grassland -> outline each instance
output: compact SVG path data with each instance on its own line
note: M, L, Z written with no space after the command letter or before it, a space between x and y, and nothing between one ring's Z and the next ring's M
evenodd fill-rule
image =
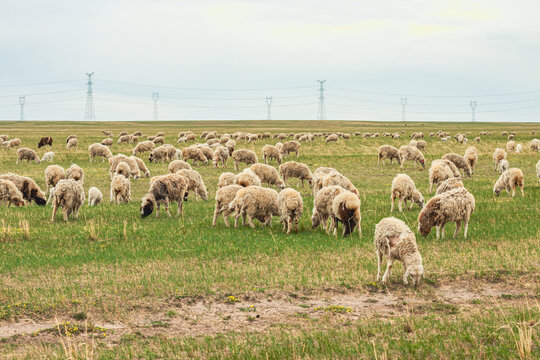
M124 358L386 358L531 358L540 356L538 325L539 318L540 193L534 167L540 156L527 150L532 129L540 133L540 124L428 123L391 124L362 122L153 122L87 124L56 122L0 123L0 133L21 138L23 145L36 149L40 136L54 137L55 163L65 167L75 162L85 170L85 190L97 185L108 201L109 183L107 162L88 162L87 146L104 138L99 130L142 132L150 135L163 130L168 143L176 144L176 134L182 130L232 132L379 131L405 131L401 140L356 137L328 145L320 138L312 143L303 143L299 160L311 167L332 166L350 178L361 192L363 239L326 236L321 229L312 230L309 218L312 206L311 188L300 189L305 205L299 232L287 237L276 220L271 228L226 228L221 218L216 229L211 227L217 179L222 170L206 166L197 166L209 191L209 201L191 201L184 205L184 217L140 219L139 200L148 190L148 179L132 180L132 204L117 206L106 203L95 208L83 207L77 220L50 222L51 207L0 208L0 356L11 358L62 357L119 359ZM397 264L388 288L375 283L376 267L372 238L375 223L390 215L389 188L394 175L401 172L397 165L376 166L376 148L385 143L400 147L413 131L431 132L440 129L453 133L471 131L474 138L482 129L494 132L477 145L480 152L480 164L474 176L463 181L476 198L476 208L469 227L469 238L450 239L455 225L447 225L447 239L436 241L434 233L417 239L426 270L426 279L417 290L400 284L401 266ZM516 141L525 145L523 154L509 154L510 167L520 167L525 175L525 197L510 198L506 193L494 200L491 189L499 174L493 171L491 155L495 147L504 147L507 141L500 133L504 130L517 131ZM31 176L44 189L43 171L48 164L15 164L16 153L0 147L0 174L9 171ZM467 146L427 137L426 164L448 152L463 153ZM78 322L80 328L99 325L107 330L106 335L85 330L72 336L47 330L64 321ZM427 170L416 170L408 163L405 168L425 197L429 199ZM395 215L416 230L419 207ZM71 133L79 136L79 150L67 152L64 139ZM168 165L147 163L152 175L166 173ZM240 143L236 147L252 149L259 155L266 140L254 144ZM133 146L113 144L113 153L129 153Z

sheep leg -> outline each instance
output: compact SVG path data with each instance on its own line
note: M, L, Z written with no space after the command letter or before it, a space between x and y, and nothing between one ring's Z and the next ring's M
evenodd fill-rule
M399 211L401 214L402 210L402 205L403 201L400 197L400 199L398 199L398 205Z
M376 251L377 261L377 266L378 270L377 272L377 276L376 280L379 281L380 279L381 264L383 257L383 252L377 249Z
M58 208L58 203L57 205L56 200L53 205L54 205L53 210L52 216L51 218L51 222L54 222L56 213Z
M456 238L461 228L461 221L456 221L456 228L454 233L453 238Z
M63 214L63 219L66 223L68 221L68 217L69 215L68 211L67 206L63 206L62 210Z
M405 270L403 274L403 283L404 285L408 285L408 275L409 275L407 270Z
M464 226L464 236L465 240L467 238L468 226L469 219L470 213L469 216L468 215L464 222L465 223Z
M440 226L441 230L441 239L444 239L444 229L445 223L444 223Z
M214 210L214 215L213 219L212 226L215 227L217 222L217 219L220 213L220 208L218 204L216 204L215 211Z
M333 217L333 232L335 237L337 237L338 221L339 220L335 217ZM344 226L345 228L345 223Z
M287 227L287 221L286 219L282 219L281 222L283 225L283 231L286 231Z
M392 213L394 208L394 204L395 198L393 194L391 196L391 211Z
M169 200L167 197L165 200L165 207L168 217L172 217L169 210Z
M157 203L156 210L156 218L160 217L159 216L159 214L160 206L161 206L160 203Z
M431 180L430 182L429 193L432 193L433 182Z
M436 226L436 238L439 239L440 235L440 226Z
M384 283L386 283L387 282L390 275L392 266L393 266L393 260L390 256L387 263L387 268L383 276L382 281Z
M250 214L249 216L248 214L247 219L248 223L251 228L255 228L255 223L254 225L253 220Z
M381 157L379 154L377 163L378 167L380 165L380 161ZM383 163L384 165L384 162Z
M520 186L521 194L522 192L522 197L524 197L524 191L523 186Z
M293 226L293 222L291 218L288 218L287 221L288 226L287 230L287 234L290 234Z
M183 195L181 195L177 200L177 206L178 204L177 212L177 216L182 215L183 213Z
M411 210L414 204L414 201L411 200L411 203L409 207L409 210Z
M238 226L238 219L240 215L239 213L238 215L238 211L235 215L235 219L234 226L236 229Z
M238 162L235 160L234 166L235 164L235 170L238 171Z

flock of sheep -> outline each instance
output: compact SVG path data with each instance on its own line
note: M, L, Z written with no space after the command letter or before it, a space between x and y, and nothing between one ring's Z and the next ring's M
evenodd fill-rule
M223 217L225 225L229 226L229 216L234 216L234 227L238 226L239 219L253 227L255 218L264 225L270 225L273 217L278 216L287 234L297 230L297 225L303 213L303 199L300 193L286 184L295 177L303 188L305 180L312 187L313 205L311 220L313 229L321 225L327 233L337 234L339 222L343 224L343 237L353 233L356 227L361 238L361 204L358 190L348 178L332 167L320 167L312 172L306 164L294 161L283 162L283 158L293 154L299 155L301 142L312 141L317 137L324 137L327 143L348 139L352 136L379 137L380 133L309 133L293 134L249 133L219 134L215 131L204 131L200 137L205 143L196 143L181 150L172 145L164 143L164 132L149 137L140 132L119 134L117 142L135 144L131 156L112 153L113 135L110 131L102 131L107 137L100 143L91 144L88 148L90 162L100 157L108 160L110 179L110 201L118 204L131 202L131 179L150 176L150 172L140 156L148 153L148 162L168 162L168 174L151 177L147 194L142 199L140 210L143 218L155 212L157 217L162 205L170 218L170 202L178 203L177 216L182 214L183 204L190 193L205 200L209 198L202 176L186 161L191 160L193 165L212 163L215 168L226 167L229 158L233 159L236 172L224 172L219 176L213 221L215 227L219 216ZM399 211L403 211L403 203L411 209L416 203L421 209L418 219L418 232L425 237L435 226L438 238L444 236L445 223L456 222L455 238L464 224L464 237L466 237L470 217L475 208L475 197L463 186L462 177L473 175L478 162L478 150L471 145L462 156L452 152L432 161L429 171L430 194L435 184L437 192L427 203L411 178L406 174L397 174L391 184L391 213L397 199ZM85 200L83 169L73 163L66 171L60 165L50 165L45 170L46 192L42 191L33 179L12 173L0 175L0 202L21 206L32 200L40 206L52 202L52 222L58 209L62 208L64 221L71 215L76 219L80 208ZM393 261L400 260L404 265L403 283L410 276L416 286L423 275L422 260L414 234L404 222L390 216L380 221L375 228L375 246L378 263L378 281L383 255L388 258L386 271L382 278L383 283L388 280ZM493 189L494 196L504 190L513 196L517 187L524 197L523 172L517 168L509 168L507 152L522 152L522 145L512 140L515 134L503 132L503 136L508 136L507 150L496 148L493 154L495 170L502 172ZM383 144L378 151L378 164L396 160L402 169L407 159L425 168L424 152L427 145L422 132L414 132L410 143L399 148ZM17 149L17 163L24 161L54 161L54 152L49 151L40 159L34 150L21 146L21 139L0 135L0 145ZM273 138L283 142L263 145L262 152L262 164L254 151L236 148L237 141L267 141ZM102 202L104 196L97 187L88 189L88 205L95 206ZM178 143L196 142L198 136L187 130L178 134ZM66 140L66 149L78 148L77 135L70 135ZM446 141L451 138L448 133L441 131L428 135ZM531 151L540 151L540 140L534 138L529 145ZM52 137L43 137L37 147L52 146ZM468 133L453 136L458 143L467 143ZM400 133L383 133L382 136L400 138ZM535 169L540 182L540 160ZM239 173L239 163L244 163L247 167ZM279 164L277 169L267 163L273 161ZM478 137L473 140L479 142L482 138Z

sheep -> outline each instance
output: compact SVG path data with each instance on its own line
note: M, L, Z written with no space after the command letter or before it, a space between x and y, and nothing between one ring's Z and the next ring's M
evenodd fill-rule
M474 174L474 171L478 162L478 151L476 147L471 147L467 148L464 154L464 158L465 158L471 170L471 173Z
M236 141L231 139L225 143L225 147L228 149L230 157L231 155L232 157L232 153L235 151Z
M336 171L332 171L325 175L322 180L321 184L323 188L329 186L337 185L347 190L352 192L358 196L359 192L352 182L345 176Z
M523 145L519 143L519 144L516 145L516 149L515 152L517 153L521 153L522 149L523 149Z
M285 156L287 156L291 153L295 152L298 159L299 155L299 151L301 144L297 141L292 140L294 141L289 141L284 143L281 149L281 154Z
M298 178L298 187L301 181L302 187L304 187L304 179L311 185L312 185L313 176L309 168L306 164L300 163L293 161L288 162L284 163L279 166L279 173L283 179L286 186L288 178Z
M112 138L113 137L113 133L109 131L102 130L101 132L106 136L109 138Z
M273 167L262 163L253 164L250 168L260 179L261 183L266 183L270 187L274 184L279 190L283 190L285 187L284 181L280 177L277 170Z
M35 162L35 163L39 163L41 162L37 154L34 150L27 148L22 147L24 148L19 148L17 151L17 158L16 165L26 159L28 163L31 160Z
M112 147L113 143L113 139L109 138L106 138L101 141L101 144L109 147Z
M55 187L59 181L65 178L65 169L58 165L49 165L45 170L45 172L46 194L50 194L48 198L47 203L52 199L52 191L50 189Z
M500 161L499 166L499 171L501 174L507 170L509 169L509 162L505 159L504 159Z
M115 170L115 175L121 175L129 179L130 175L131 169L128 163L122 161L118 163Z
M139 175L140 173L144 174L145 177L149 177L150 176L150 172L149 170L142 159L138 157L134 156L130 156L129 158L134 160L136 162L137 166L139 169Z
M115 204L126 203L131 202L131 188L129 179L127 177L120 175L115 175L111 181L110 192L110 202L114 202Z
M540 160L539 160L536 165L536 173L539 180L538 182L540 182Z
M414 168L416 168L416 164L417 162L421 164L424 169L425 167L425 160L423 155L418 148L409 145L405 145L400 147L398 151L399 161L402 170L404 164L406 160L410 160L414 161Z
M163 136L157 136L151 141L153 141L155 145L156 144L161 143L159 144L164 144L164 140L165 140Z
M516 142L514 141L509 141L508 143L507 141L506 148L508 152L514 152L516 149Z
M8 143L6 145L8 149L13 148L18 148L21 144L21 140L18 138L14 138L6 142Z
M424 151L426 150L427 145L426 141L422 140L418 140L415 145L419 150Z
M139 137L134 135L130 135L129 142L129 143L133 144L138 142L139 138Z
M66 149L69 150L73 148L77 149L78 143L78 139L76 138L70 138L66 146Z
M255 142L259 140L259 138L257 134L250 134L248 137L248 142Z
M34 180L28 177L22 176L16 174L10 173L0 175L0 179L8 180L13 182L17 188L23 195L24 200L28 202L34 201L36 204L41 206L46 204L47 200L45 193L41 190Z
M333 202L335 197L346 190L341 187L342 186L333 185L331 186L325 187L318 191L315 196L313 202L313 210L311 220L313 229L317 228L321 224L328 235L332 229L333 223L332 221L328 226L328 219L333 216Z
M479 137L475 137L473 141L478 143L481 142L481 138Z
M208 160L206 156L205 156L200 148L192 147L187 147L189 148L184 148L182 151L182 157L184 161L191 159L193 160L193 165L195 165L197 161L199 161L207 165L208 161Z
M188 196L189 191L194 191L195 197L199 196L204 200L208 200L208 193L205 186L204 182L201 176L197 171L188 169L182 169L176 172L183 176L188 180L188 184L185 197L186 201Z
M245 169L234 177L234 184L236 184L244 187L253 186L261 186L261 179L249 168L245 168Z
M117 135L120 137L126 135L128 135L128 132L126 131L122 131Z
M258 162L257 156L256 155L253 151L245 149L240 149L232 152L232 155L231 155L234 160L235 170L238 171L238 165L241 161L242 162L249 166Z
M500 148L496 148L493 154L493 159L495 166L494 170L496 171L499 170L500 165L500 161L507 158L507 152Z
M243 188L242 186L231 184L219 188L216 192L215 201L216 201L214 215L212 224L213 228L217 223L217 219L220 214L222 214L224 221L226 226L229 227L229 223L228 218L232 210L229 207L230 204L234 199L238 191Z
M251 228L256 228L253 222L253 218L259 220L264 226L271 225L272 216L279 215L277 200L278 194L276 190L255 186L250 186L238 190L237 194L229 206L229 210L235 212L235 227L238 227L238 219L241 215L243 218L243 224L245 225L246 219Z
M82 169L78 165L74 164L72 164L66 171L66 179L72 179L76 181L80 181L82 185L84 182L84 173Z
M451 161L458 169L463 170L465 175L470 177L471 176L472 170L466 158L458 154L453 153L450 153L443 155L442 159L445 160Z
M10 180L0 179L0 204L7 203L8 208L12 204L17 207L24 206L25 203L22 192L18 190L14 183Z
M540 140L538 139L534 139L530 141L529 145L531 152L540 151Z
M298 228L298 222L302 215L303 211L303 201L302 197L299 192L291 188L286 188L279 192L277 200L278 210L281 221L283 224L283 230L290 234L292 230L296 232Z
M450 161L441 159L437 159L433 160L429 169L429 180L430 184L429 193L431 193L434 184L437 185L443 181L447 179L456 177L460 178L461 176L459 171L455 165Z
M156 137L164 137L165 135L165 133L161 131L162 132L157 132L156 135Z
M53 138L49 136L45 137L42 137L39 142L38 145L38 149L42 147L47 146L47 145L52 147L53 142Z
M73 214L73 218L77 219L79 210L84 201L84 190L81 182L71 179L64 179L59 181L54 189L53 199L53 210L51 218L51 222L54 222L58 207L62 207L63 216L63 220L67 221L69 216Z
M126 134L126 135L119 136L118 141L117 139L117 144L129 143L130 139L131 136Z
M456 188L463 187L465 186L460 178L450 178L443 181L438 185L435 195L438 195Z
M208 160L212 159L214 154L212 149L206 144L198 144L191 147L194 147L199 148Z
M185 139L186 142L191 141L195 141L196 139L196 135L192 133L188 134L186 134Z
M217 144L221 144L220 140L215 138L214 139L210 139L206 141L206 144L210 146Z
M135 156L139 154L140 153L151 152L155 147L156 146L154 142L147 140L145 141L139 142L134 148L131 153Z
M400 163L400 158L398 154L398 149L390 145L383 145L379 147L378 152L378 158L377 165L379 165L381 161L384 166L384 160L386 159L390 159L392 165L395 158L396 159L399 165Z
M275 145L275 146L280 152L281 154L281 150L283 146L283 143L279 142L278 141Z
M8 137L10 136L4 134L0 135L0 139L4 141L6 141L10 138Z
M280 150L280 149L273 145L265 145L262 149L262 159L264 160L265 164L268 164L268 159L272 159L276 160L280 165L282 161L282 158Z
M191 170L192 168L189 163L186 162L182 160L175 160L171 162L170 161L168 168L169 173L175 173L180 170L183 169L187 169Z
M474 211L475 207L475 201L474 196L462 187L460 187L435 196L429 200L420 213L418 219L418 230L422 236L427 236L430 232L432 227L436 226L437 232L437 239L444 237L444 227L447 222L456 222L456 229L454 233L454 239L460 231L462 221L464 224L464 238L467 238L468 225L471 215Z
M233 185L234 183L235 174L231 172L225 172L221 174L220 175L218 179L218 189L229 185Z
M229 153L227 148L223 146L217 146L214 151L213 153L212 160L213 166L217 168L219 164L220 161L222 165L225 169L229 156Z
M88 205L91 206L95 206L99 205L102 201L103 196L100 190L96 187L91 187L88 192Z
M505 190L509 195L511 190L511 196L514 197L516 187L520 188L523 198L524 196L524 179L523 172L518 168L510 168L502 173L498 180L496 182L493 189L494 196L498 196L501 191Z
M148 194L142 199L141 208L141 217L143 218L149 216L155 207L156 211L156 217L158 217L161 204L164 204L168 217L172 217L169 211L169 206L170 202L177 202L177 217L183 212L183 202L186 195L188 184L188 179L178 173L159 176L155 181L151 182Z
M408 277L412 276L413 285L417 286L424 275L424 269L422 263L422 257L418 249L415 236L408 226L402 220L392 217L388 217L381 220L375 227L374 241L378 267L377 276L377 281L380 281L381 265L383 260L383 256L387 256L387 268L382 278L382 282L387 283L390 276L391 269L395 260L400 260L403 264L404 269L403 276L403 283L408 286Z
M96 156L101 156L103 161L106 159L111 158L113 155L110 149L106 146L99 143L93 143L95 144L91 144L88 148L90 161L91 162L94 160Z
M359 239L362 237L361 224L361 214L360 210L361 202L357 195L347 190L342 192L335 197L332 203L332 215L334 232L334 236L337 236L338 221L343 223L343 229L342 236L345 237L353 233L355 226L358 226Z
M422 195L416 188L414 181L406 174L399 174L392 180L391 193L391 212L393 212L395 200L397 197L398 201L399 212L402 212L402 203L405 202L405 206L407 206L407 200L411 201L409 209L410 211L412 208L414 203L418 204L422 209L424 205L424 199Z
M53 162L54 157L55 153L51 151L49 151L44 154L41 160L41 162Z
M336 169L328 167L319 167L313 172L312 189L312 194L315 198L315 194L324 186L322 186L322 182L325 176L333 171L337 171Z
M120 162L124 162L128 164L130 168L130 176L136 179L140 178L140 169L135 159L128 157L122 154L118 154L108 159L110 168L109 172L111 180L116 172L116 167Z

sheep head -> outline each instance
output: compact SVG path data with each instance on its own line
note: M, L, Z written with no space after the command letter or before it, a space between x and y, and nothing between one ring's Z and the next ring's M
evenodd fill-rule
M148 194L142 199L141 210L141 217L144 218L148 216L153 212L155 199L154 200L152 195Z

